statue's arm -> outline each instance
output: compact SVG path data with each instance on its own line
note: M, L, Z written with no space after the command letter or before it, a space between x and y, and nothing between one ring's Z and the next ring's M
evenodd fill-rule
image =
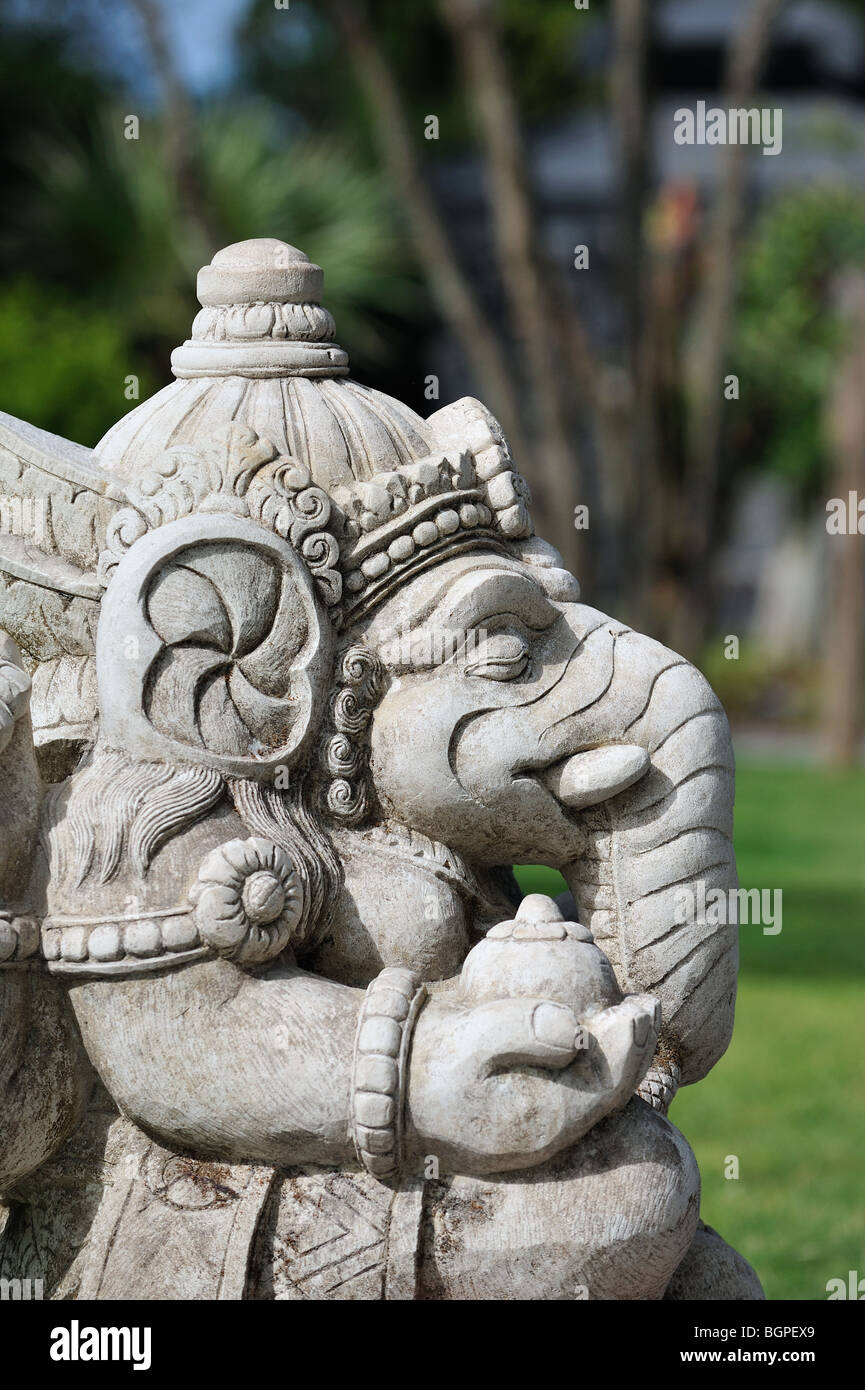
M171 1146L188 1148L207 1157L288 1165L303 1162L342 1163L354 1154L350 1132L351 1079L354 1041L363 993L288 965L277 966L262 976L222 960L208 960L174 971L131 979L90 981L72 987L70 997L89 1056L120 1109L144 1129Z
M206 1157L287 1165L308 1162L339 1165L354 1158L352 1127L352 1069L364 992L284 964L259 975L215 959L158 975L80 983L69 992L88 1054L120 1109L148 1132L168 1144ZM624 1106L650 1061L658 1031L652 1001L636 995L593 1019L593 1046L585 1055L575 1049L576 1018L569 1009L537 999L506 999L470 1007L445 993L429 999L420 1013L405 1075L406 1162L436 1152L447 1171L485 1173L530 1167L575 1142L612 1109Z

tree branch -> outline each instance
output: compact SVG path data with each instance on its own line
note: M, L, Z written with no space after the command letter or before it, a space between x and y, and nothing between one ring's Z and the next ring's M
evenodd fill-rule
M502 348L457 260L440 214L424 178L402 96L391 66L375 36L364 5L356 0L326 0L326 5L349 50L352 62L373 114L379 148L409 222L417 254L427 276L429 287L442 315L456 337L491 406L501 421L516 453L523 452L521 420L514 404L518 393Z
M205 264L219 246L219 233L210 225L203 173L201 168L196 116L185 87L180 77L166 30L164 13L158 0L131 0L131 5L139 17L156 74L163 93L166 164L171 174L192 257L197 265Z
M697 349L692 359L689 443L689 512L695 568L700 569L711 541L712 517L720 474L723 412L722 377L728 350L735 296L738 261L737 244L744 211L747 151L745 144L728 144L723 151L721 172L709 220L707 272L697 316ZM769 51L774 23L786 0L754 0L744 25L734 34L727 58L723 104L728 110L748 107L754 98Z
M560 545L574 542L568 509L556 504L570 495L579 496L579 459L568 429L560 355L557 349L556 326L536 234L536 224L520 127L511 82L488 0L440 0L440 7L464 70L468 98L475 112L489 171L494 235L499 265L515 331L524 353L543 475L547 493L547 513Z

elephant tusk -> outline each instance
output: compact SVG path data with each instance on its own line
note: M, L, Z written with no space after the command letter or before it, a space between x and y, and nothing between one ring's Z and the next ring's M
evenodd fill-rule
M643 747L625 744L600 747L578 753L546 769L539 774L541 780L560 802L572 809L581 809L601 802L628 788L645 775L651 765L648 754Z

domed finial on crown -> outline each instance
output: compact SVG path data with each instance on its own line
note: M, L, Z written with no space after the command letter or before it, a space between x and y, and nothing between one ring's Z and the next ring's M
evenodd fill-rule
M231 245L216 253L210 264L199 271L197 290L202 309L193 323L192 337L172 353L172 369L176 377L266 377L295 376L322 377L346 375L348 368L348 355L332 341L336 327L330 314L320 303L323 287L323 271L295 247L273 238L256 238Z
M217 252L210 263L199 271L197 281L197 295L202 306L238 305L269 302L282 303L319 303L323 290L323 271L298 249L275 238L255 238L231 245Z

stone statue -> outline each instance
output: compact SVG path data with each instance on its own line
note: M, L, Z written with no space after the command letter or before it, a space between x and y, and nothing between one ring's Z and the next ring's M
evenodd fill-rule
M725 1050L731 1033L737 970L736 925L678 911L681 886L734 889L732 752L725 715L702 676L681 658L579 601L579 587L551 546L533 537L528 493L497 422L477 400L462 399L422 419L397 401L353 381L321 298L323 272L292 246L263 238L228 247L200 272L193 336L173 353L174 383L124 416L92 452L4 415L0 427L0 487L19 522L0 537L0 1193L0 1276L35 1281L54 1299L630 1299L763 1297L753 1270L699 1219L699 1176L691 1150L665 1114L678 1085L701 1080ZM538 862L562 869L570 894L521 896L510 866Z

